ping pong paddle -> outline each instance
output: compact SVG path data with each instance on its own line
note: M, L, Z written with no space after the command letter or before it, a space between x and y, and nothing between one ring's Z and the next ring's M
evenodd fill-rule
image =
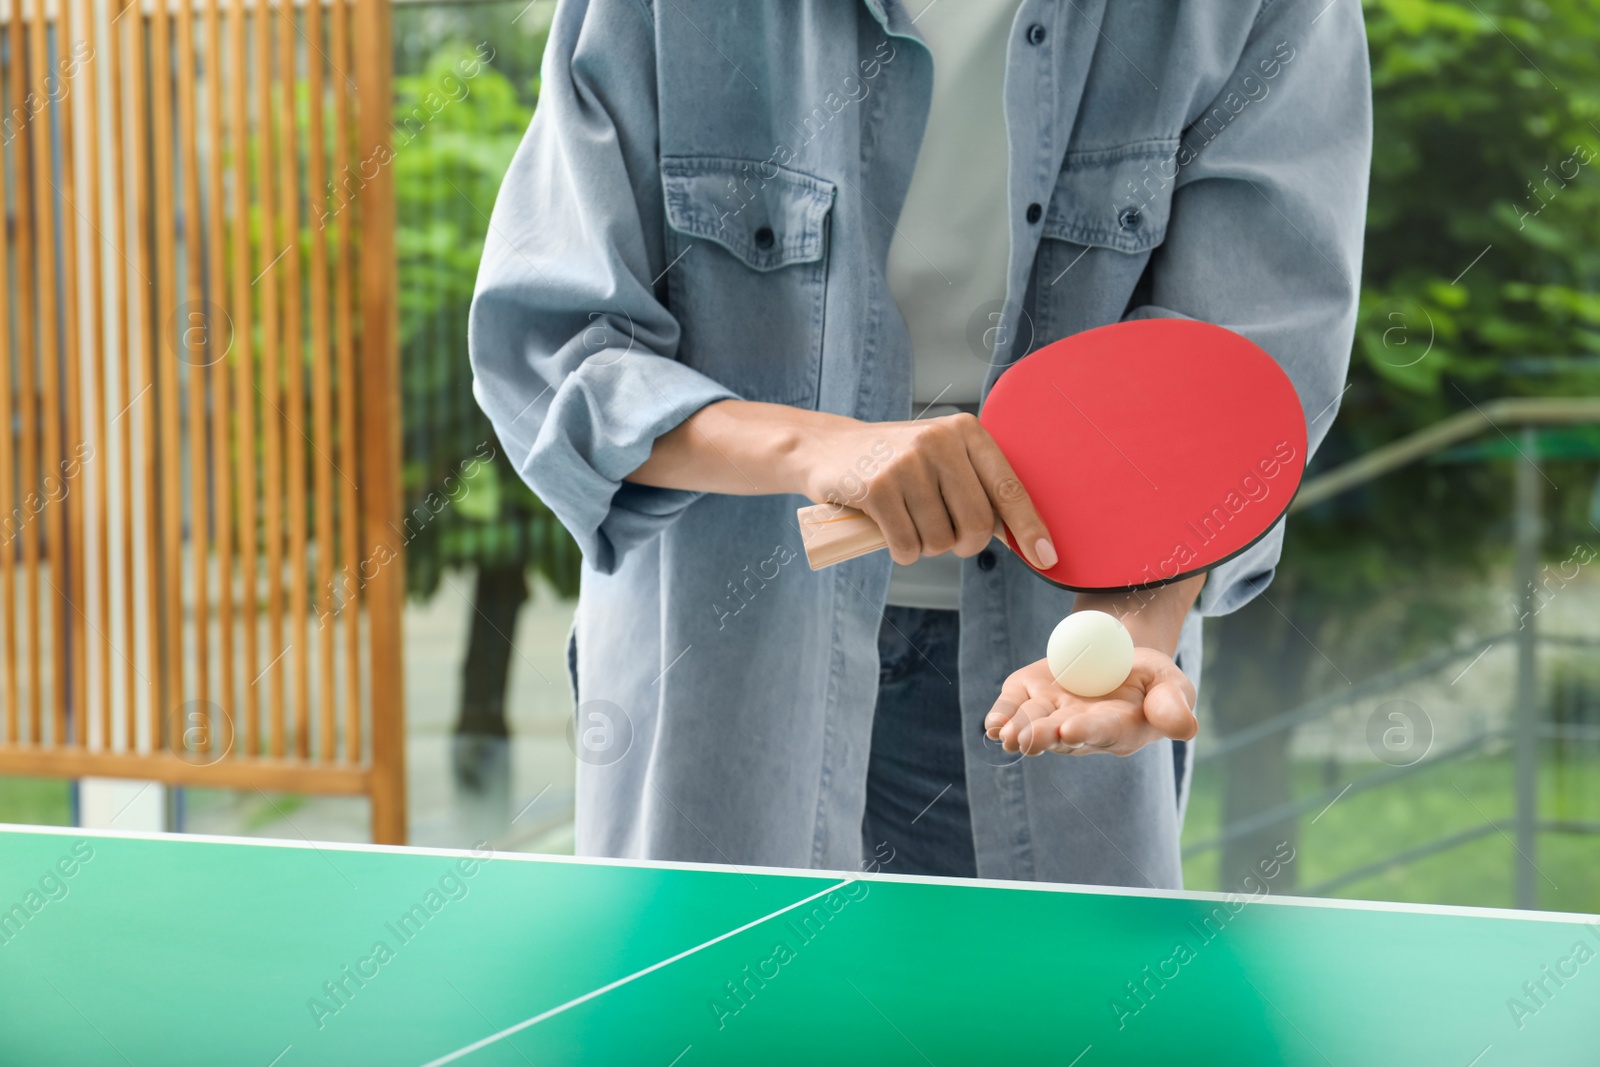
M1222 327L1187 319L1149 319L1119 323L1079 333L1031 353L1004 371L989 394L979 416L1027 491L1059 554L1056 566L1036 572L1057 585L1079 592L1119 592L1162 585L1203 572L1245 551L1277 523L1298 489L1306 457L1306 423L1297 391L1276 361L1253 342ZM883 548L887 542L871 517L851 507L825 503L798 509L806 556L814 571Z

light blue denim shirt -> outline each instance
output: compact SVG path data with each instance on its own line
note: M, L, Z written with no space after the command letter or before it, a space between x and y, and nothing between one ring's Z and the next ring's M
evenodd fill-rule
M560 0L545 57L540 104L494 208L469 326L476 395L528 483L570 529L586 557L570 655L580 719L577 850L587 855L850 869L859 865L879 626L892 562L883 552L814 574L802 555L793 496L725 497L626 484L659 436L705 405L728 397L782 403L880 421L910 418L911 364L906 330L884 279L888 247L918 151L931 93L931 60L901 0ZM1023 0L1010 36L1005 95L1012 253L990 381L1033 348L1126 317L1185 316L1221 324L1251 338L1281 362L1300 392L1314 448L1336 414L1354 328L1371 137L1368 61L1358 0ZM1037 658L1072 599L1001 550L996 567L963 564L960 675L969 789L980 876L1176 888L1186 765L1164 741L1131 756L1012 758L983 743L980 724L1007 673ZM1282 529L1213 571L1182 635L1178 664L1199 683L1200 617L1234 611L1271 581Z

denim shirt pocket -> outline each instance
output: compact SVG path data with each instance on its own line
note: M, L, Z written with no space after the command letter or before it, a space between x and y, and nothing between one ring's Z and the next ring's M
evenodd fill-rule
M1101 247L1129 254L1149 252L1165 239L1177 169L1178 137L1142 141L1114 148L1072 151L1066 155L1043 222L1042 236L1083 246Z
M746 399L810 407L816 404L821 364L826 302L829 223L836 190L832 183L768 162L717 157L667 157L661 161L668 239L667 301L682 330L679 359Z
M1178 138L1143 140L1108 149L1071 150L1066 154L1044 217L1036 256L1029 314L1037 346L1116 319L1138 287L1152 253L1166 238L1176 176Z

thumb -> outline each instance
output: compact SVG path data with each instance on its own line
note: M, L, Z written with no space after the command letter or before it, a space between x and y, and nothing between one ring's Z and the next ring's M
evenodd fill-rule
M1193 686L1175 669L1169 672L1162 672L1145 694L1144 711L1146 720L1164 735L1175 740L1190 740L1198 733L1198 722L1194 714L1191 692Z

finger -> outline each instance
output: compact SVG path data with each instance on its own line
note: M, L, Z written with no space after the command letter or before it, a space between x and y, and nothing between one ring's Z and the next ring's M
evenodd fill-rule
M935 476L930 473L911 477L905 485L903 493L907 509L916 527L921 546L921 554L929 556L945 554L954 547L957 537L947 505Z
M1023 702L1027 699L1025 694L1019 695L1008 695L1003 693L986 715L983 724L985 734L992 740L998 740L1001 730L1015 715Z
M1030 699L1019 705L1017 712L1000 730L998 738L1008 753L1022 751L1022 744L1019 738L1026 731L1031 733L1032 724L1039 720L1047 719L1055 709L1051 704L1041 700Z
M1047 570L1056 565L1058 557L1046 529L1025 489L1003 454L985 430L979 425L968 441L968 454L971 463L985 489L994 510L999 515L1026 559L1038 569Z
M870 498L877 498L886 511L892 509L890 498L897 498L915 530L916 553L911 562L920 557L943 554L954 545L955 535L939 486L939 471L950 464L961 448L960 431L941 418L914 425L912 446L891 458L873 481ZM908 562L895 554L896 563Z
M1015 715L1017 711L1033 694L1028 680L1029 672L1039 664L1034 664L1013 672L1007 677L995 702L984 721L985 732L994 740L998 740L998 731Z
M953 550L957 556L964 558L976 555L984 549L993 535L998 517L978 476L962 456L961 461L940 472L940 489L947 511L954 525L955 539Z
M920 537L903 499L897 495L884 494L881 498L870 497L862 503L862 507L877 524L883 533L891 557L896 564L908 565L920 558L922 551Z
M1060 728L1067 721L1079 713L1067 708L1055 704L1050 714L1033 721L1024 729L1019 731L1018 740L1019 750L1026 755L1038 755L1051 751L1061 751Z

